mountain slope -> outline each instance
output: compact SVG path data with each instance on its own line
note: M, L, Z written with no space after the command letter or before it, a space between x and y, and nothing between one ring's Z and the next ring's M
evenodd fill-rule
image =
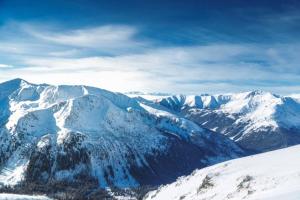
M51 199L45 196L39 196L31 195L27 195L11 194L7 194L3 193L1 194L0 195L0 200L51 200Z
M155 102L169 109L178 113L200 125L206 128L223 134L235 141L246 149L257 151L266 151L281 148L300 143L300 103L296 99L289 97L284 97L266 92L258 91L224 95L219 95L211 96L207 95L195 96L189 96L179 95L155 100Z
M96 88L83 86L67 86L35 85L20 79L10 81L0 84L0 105L1 109L0 128L0 184L14 185L25 181L44 185L57 182L66 182L79 184L89 182L104 187L110 186L119 187L136 187L142 185L157 185L173 181L179 176L189 173L196 168L203 167L222 161L245 155L244 151L231 141L223 136L202 128L190 121L168 112L164 115L155 114L156 104L150 104L146 105L124 95Z
M265 200L278 200L282 199L295 200L300 199L300 159L299 155L300 149L300 145L297 146L248 157L232 160L199 170L194 171L191 175L179 178L176 182L159 188L158 190L148 193L144 200L151 200L149 199L166 200L192 200L197 199L202 200L211 199L209 200L230 199L235 200L246 199L252 200L256 199Z

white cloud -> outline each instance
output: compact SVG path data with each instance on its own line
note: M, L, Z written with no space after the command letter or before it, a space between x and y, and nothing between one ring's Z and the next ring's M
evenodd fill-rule
M84 84L97 86L116 91L128 91L139 90L152 92L157 91L166 92L197 93L204 92L208 93L237 91L255 89L265 89L281 92L285 89L288 93L300 92L299 85L295 84L300 80L299 55L299 44L264 45L260 44L213 44L202 46L157 47L146 41L139 41L135 38L139 31L134 27L113 25L71 30L55 31L53 27L43 29L40 25L21 24L19 30L25 32L21 42L8 34L0 39L0 56L13 60L19 66L25 66L21 68L10 68L6 65L0 65L0 81L18 77L34 82L46 82L56 84ZM280 83L271 85L277 81L290 82L294 81L292 86L287 84L279 88ZM6 29L0 29L2 36ZM265 81L270 84L259 84ZM108 54L114 56L104 56Z
M12 68L14 66L5 64L0 64L0 69L3 68Z
M80 50L76 49L69 49L67 50L61 51L57 51L49 52L48 54L49 56L60 57L65 57L74 56L78 54L80 54Z
M78 47L96 48L99 49L103 48L105 51L109 51L119 49L127 49L141 47L144 45L142 42L138 42L135 38L137 31L134 27L130 26L118 25L108 25L89 28L84 28L59 32L52 30L45 31L41 27L37 27L32 25L27 24L23 26L24 30L29 34L39 39L63 45Z
M244 55L250 55L255 56L263 54L269 55L268 49L259 48L245 45L224 45L219 45L201 46L193 47L159 48L138 54L122 55L111 57L103 56L78 58L26 57L22 62L28 67L11 71L5 76L18 76L23 77L31 81L46 82L57 84L82 84L93 85L116 91L130 91L134 90L151 91L179 92L184 93L199 92L225 92L255 89L267 89L282 92L283 87L274 86L259 84L264 81L285 81L300 80L300 75L296 73L278 73L255 63L239 63L237 58ZM293 86L285 86L286 90L298 88L295 85ZM257 84L247 84L247 79Z

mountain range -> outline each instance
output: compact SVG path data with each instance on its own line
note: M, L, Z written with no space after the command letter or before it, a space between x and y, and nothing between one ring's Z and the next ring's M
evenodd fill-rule
M63 184L72 187L77 187L87 183L99 188L122 188L157 187L163 184L169 184L175 181L178 177L191 174L195 169L207 167L221 162L250 155L300 144L300 101L296 94L290 97L259 91L218 95L180 95L131 93L127 95L93 87L78 85L63 85L33 84L21 79L15 79L0 84L0 185L7 186L14 186L26 183L41 185Z
M245 149L259 152L263 152L293 145L300 143L300 106L299 99L295 97L282 96L262 91L252 91L250 92L222 95L192 95L188 96L184 95L178 95L160 98L155 100L156 102L203 127L215 132L223 134L237 143Z
M0 84L0 91L0 159L1 170L0 183L7 185L15 185L23 181L28 181L43 184L58 182L84 183L88 181L92 182L103 188L108 187L137 187L141 185L158 185L173 181L179 176L188 174L196 168L201 168L222 161L246 155L246 152L227 137L204 128L189 120L167 111L157 104L143 103L125 95L87 86L54 86L45 84L35 85L20 79L16 79Z

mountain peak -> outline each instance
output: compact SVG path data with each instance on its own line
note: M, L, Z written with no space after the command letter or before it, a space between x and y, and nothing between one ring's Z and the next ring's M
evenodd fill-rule
M254 90L252 91L247 92L247 97L252 97L261 95L270 94L272 93L261 90Z
M22 79L18 78L1 83L0 84L0 100L6 97L7 97L15 91L21 88L22 86L30 84L26 81Z
M14 79L13 79L0 83L0 85L21 85L23 83L28 83L28 82L20 78L16 78Z

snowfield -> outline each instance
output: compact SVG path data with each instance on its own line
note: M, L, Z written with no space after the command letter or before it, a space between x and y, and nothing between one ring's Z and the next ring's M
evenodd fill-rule
M189 176L179 178L176 182L162 187L147 194L144 200L223 200L227 199L234 200L239 200L243 199L252 200L300 200L300 144L289 148L278 150L225 162L209 167L195 171Z
M51 199L45 196L41 196L39 195L35 196L27 195L11 194L7 194L3 193L4 194L0 194L0 200L51 200Z

